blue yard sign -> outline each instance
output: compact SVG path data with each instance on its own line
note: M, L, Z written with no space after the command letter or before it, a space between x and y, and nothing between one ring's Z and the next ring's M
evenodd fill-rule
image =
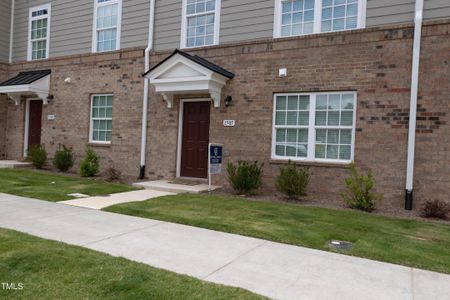
M222 171L223 146L222 144L218 144L210 143L209 146L208 159L209 169L208 167L209 190L211 190L211 175L216 174L220 174Z

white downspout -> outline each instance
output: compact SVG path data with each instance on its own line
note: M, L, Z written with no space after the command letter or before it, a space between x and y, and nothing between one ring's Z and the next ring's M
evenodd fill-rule
M14 28L14 18L15 4L15 0L11 0L11 7L10 26L10 36L9 55L9 61L10 65L12 62L13 44L13 40L14 32L13 34Z
M405 209L408 210L412 210L413 206L413 191L414 169L415 151L416 129L417 108L419 77L420 56L421 46L421 40L423 17L424 0L416 0L415 13L415 29L414 33L413 56L412 70L411 91L410 109L409 126L408 147L407 169L406 180L406 186Z
M148 119L148 100L149 84L149 80L144 76L144 87L143 100L142 123L141 148L140 163L140 170L139 179L145 179L146 157L147 131ZM149 31L148 44L145 50L145 65L144 72L147 72L150 68L150 53L153 48L154 22L155 10L155 0L150 0Z

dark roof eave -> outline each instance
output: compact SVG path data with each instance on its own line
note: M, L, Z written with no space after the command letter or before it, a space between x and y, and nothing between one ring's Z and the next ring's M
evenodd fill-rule
M178 54L212 71L230 79L233 79L235 75L231 72L230 72L215 64L205 59L198 56L193 56L185 52L178 49L177 48L174 52L162 61L156 65L148 71L143 74L143 76L145 76L163 64L174 56Z
M31 71L21 72L16 76L5 81L1 83L0 82L0 86L8 86L27 85L33 83L51 74L51 70L49 69L45 69L47 70L43 70Z

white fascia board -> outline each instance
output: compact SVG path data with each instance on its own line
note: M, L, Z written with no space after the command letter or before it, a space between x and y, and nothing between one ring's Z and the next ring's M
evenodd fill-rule
M30 84L24 85L20 85L0 86L0 93L8 94L8 96L16 101L17 97L23 95L27 95L31 93L37 94L37 96L43 100L45 104L49 93L50 79L50 75L46 76Z
M168 71L179 63L181 63L194 70L206 76L211 76L214 72L194 62L189 59L184 57L179 54L176 54L162 65L145 76L152 82L160 76Z

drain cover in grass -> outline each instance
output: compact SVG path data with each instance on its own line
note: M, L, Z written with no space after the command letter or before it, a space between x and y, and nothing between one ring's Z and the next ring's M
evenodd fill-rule
M353 244L349 242L344 241L340 241L335 240L328 242L328 246L333 249L340 250L350 250L353 246Z

